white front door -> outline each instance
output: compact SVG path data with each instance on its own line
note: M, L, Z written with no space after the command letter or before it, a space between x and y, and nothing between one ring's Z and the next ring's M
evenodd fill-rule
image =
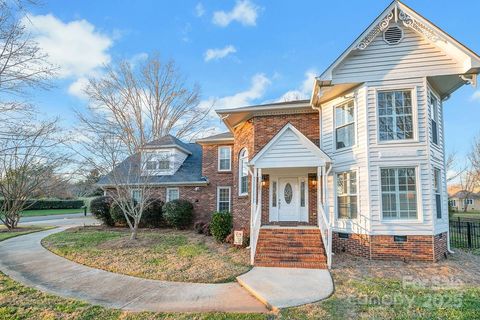
M278 199L278 221L299 221L300 207L299 185L298 178L279 178Z

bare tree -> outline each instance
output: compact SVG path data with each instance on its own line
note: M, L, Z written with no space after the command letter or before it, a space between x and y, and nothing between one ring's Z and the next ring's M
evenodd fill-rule
M106 72L102 77L89 79L89 84L85 91L90 100L88 113L77 112L80 125L81 138L78 142L82 147L78 154L83 156L89 168L94 168L108 179L108 191L115 205L121 209L132 232L132 239L136 238L139 224L144 210L153 199L154 188L151 182L156 173L148 168L149 163L160 163L159 155L142 151L147 142L155 140L170 134L180 138L193 138L198 134L204 134L207 126L206 119L211 109L201 107L199 103L200 89L195 85L189 87L173 61L162 63L157 54L135 67L128 60L106 67ZM156 161L150 162L148 157L155 157Z
M466 212L468 206L465 201L471 197L471 196L480 185L480 176L479 172L475 170L470 167L465 170L459 177L459 185L461 190L457 193L460 199L464 205L464 212Z
M19 135L10 139L0 140L0 146L3 151L0 155L0 196L2 200L0 204L0 219L8 229L16 228L23 211L33 204L32 195L40 192L47 193L66 178L59 171L68 161L68 156L58 148L61 141L57 139L58 128L55 120L34 125L27 129L18 126L15 130ZM52 175L53 171L57 175Z
M49 81L55 69L51 64L47 62L47 57L41 50L33 39L26 31L25 24L29 22L26 13L26 9L28 5L34 4L34 1L28 0L0 0L0 122L2 125L0 128L0 139L10 139L14 136L18 139L18 132L13 132L6 130L15 124L29 119L33 112L33 108L28 102L26 97L28 89L35 88L48 88L50 84Z

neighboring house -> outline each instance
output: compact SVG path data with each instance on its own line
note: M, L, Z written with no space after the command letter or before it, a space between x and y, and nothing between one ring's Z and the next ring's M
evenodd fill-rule
M455 211L464 212L462 211L480 211L480 193L472 193L466 192L462 190L457 192L449 197L449 206ZM466 206L466 210L465 209Z
M163 196L166 187L178 187L178 197L188 199L195 204L197 219L208 217L215 210L232 212L235 231L250 239L251 260L254 265L321 268L332 265L332 252L342 251L372 259L436 261L446 255L448 246L448 200L445 174L443 101L462 85L475 82L480 66L480 57L401 2L395 0L378 17L315 81L311 100L296 101L218 110L219 115L230 132L198 140L191 148L201 148L201 173L190 181L188 175L170 182L195 155L186 153L185 161L172 176L158 178L165 186L158 193ZM161 150L164 146L157 143L155 147Z

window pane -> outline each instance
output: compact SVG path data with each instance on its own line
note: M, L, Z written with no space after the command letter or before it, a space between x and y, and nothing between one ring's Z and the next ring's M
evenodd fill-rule
M381 169L382 210L382 214L385 219L413 219L417 218L417 209L416 186L415 168L394 168L390 169Z
M166 170L170 169L170 161L168 160L160 160L158 163L160 171L161 170Z
M305 181L301 181L300 188L300 197L301 195L300 203L301 207L305 207L305 196L306 190L305 185Z
M353 101L352 101L344 105L335 108L336 137L336 145L337 149L351 146L355 144L355 135L354 112L354 105Z
M379 139L382 141L396 140L413 139L413 123L411 101L411 91L393 91L391 92L382 92L377 94L378 105Z
M277 185L276 181L273 181L272 184L272 207L276 207L277 205Z
M337 200L338 218L343 219L355 219L357 216L358 207L357 209L357 198L356 193L357 189L356 172L354 171L347 171L349 172L337 173Z

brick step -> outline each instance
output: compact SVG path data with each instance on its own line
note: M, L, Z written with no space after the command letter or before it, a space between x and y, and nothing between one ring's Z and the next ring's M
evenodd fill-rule
M316 247L257 247L256 252L259 253L281 253L285 252L292 253L301 253L320 254L324 254L324 250L322 248Z
M300 268L321 269L327 269L327 264L323 262L260 262L255 264L256 266L265 267L273 267L292 268Z
M291 245L296 246L294 245L300 246L298 245L311 246L322 246L322 242L323 243L321 239L281 239L275 238L277 239L266 239L261 237L260 236L259 241L266 243L270 243L274 245Z
M263 228L265 229L260 229L260 233L263 234L312 234L320 234L320 231L317 229L273 229L271 228L267 229Z
M322 236L318 235L309 234L301 235L285 234L275 235L271 234L265 235L266 234L262 234L258 237L260 237L265 240L273 239L292 240L320 240Z
M321 254L296 253L258 253L255 257L255 261L285 261L308 262L315 262L322 261L322 262L326 261L325 255Z

